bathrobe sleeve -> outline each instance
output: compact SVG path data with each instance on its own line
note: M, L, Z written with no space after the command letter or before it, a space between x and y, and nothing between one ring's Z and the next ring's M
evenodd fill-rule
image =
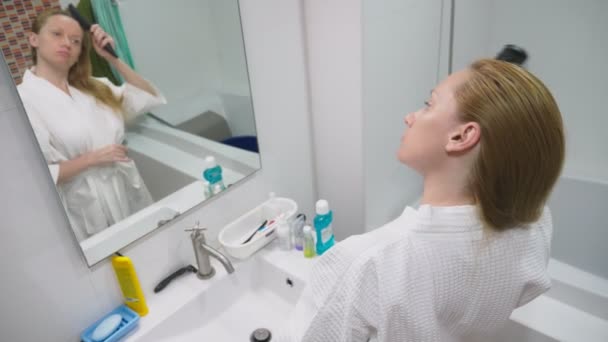
M57 184L59 173L59 163L68 159L60 150L52 144L51 134L44 123L44 121L40 116L41 114L33 107L29 105L27 101L23 101L23 104L36 137L44 157L47 162L48 167L55 184Z
M361 254L360 243L366 243L357 236L348 239L336 245L322 256L313 267L310 280L279 338L279 342L325 342L329 341L336 342L348 341L353 342L367 342L374 333L376 324L375 320L378 315L378 288L376 267L373 259Z
M126 82L119 86L114 85L113 83L106 78L96 78L100 81L110 87L115 96L122 97L123 101L124 118L127 122L132 120L139 115L147 112L154 107L167 103L166 99L156 87L150 83L158 95L155 96L127 82Z

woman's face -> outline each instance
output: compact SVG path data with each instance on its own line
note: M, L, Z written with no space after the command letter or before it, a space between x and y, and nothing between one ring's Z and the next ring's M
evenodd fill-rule
M41 28L39 34L33 33L29 37L31 46L37 49L37 59L41 59L55 67L64 70L69 70L71 66L77 62L82 48L83 32L77 21L65 15L54 15L49 17Z
M462 124L458 118L458 109L454 94L460 85L467 80L469 71L465 70L452 74L435 88L425 102L423 107L417 111L407 114L405 118L406 129L402 137L400 146L397 154L400 161L416 170L423 175L442 166L448 157L448 145L458 127Z

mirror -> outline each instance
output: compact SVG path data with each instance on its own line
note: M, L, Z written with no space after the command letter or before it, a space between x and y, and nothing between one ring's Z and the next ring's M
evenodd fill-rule
M89 20L93 17L114 41L114 48L121 62L117 61L93 42L90 59L94 76L108 78L101 81L117 101L119 110L112 110L110 104L94 97L74 81L67 70L78 61L84 38L76 20L64 15L58 20L47 19L37 34L30 36L33 21L43 9L65 7L69 1L3 2L1 47L18 89L23 104L74 232L89 266L94 264L243 179L260 168L260 162L238 4L237 0L190 0L168 1L124 0L90 0L72 1L82 16ZM30 45L36 47L37 63L32 62ZM60 70L66 70L62 82Z

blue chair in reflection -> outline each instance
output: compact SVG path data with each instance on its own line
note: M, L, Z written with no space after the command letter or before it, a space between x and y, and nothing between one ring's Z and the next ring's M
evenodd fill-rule
M256 136L236 136L223 140L222 143L249 151L259 153L257 138Z

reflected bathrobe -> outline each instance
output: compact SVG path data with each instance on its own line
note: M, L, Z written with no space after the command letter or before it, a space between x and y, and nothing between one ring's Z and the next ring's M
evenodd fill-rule
M469 337L486 337L506 322L514 309L528 302L548 289L551 283L546 271L549 256L552 225L549 209L545 208L542 216L536 223L502 232L491 232L483 229L473 206L435 207L424 205L417 210L408 206L399 218L370 233L351 237L339 243L318 259L313 267L310 280L284 330L278 334L277 341L320 342L366 341L401 342L467 341Z
M110 165L91 167L61 184L57 184L60 162L76 158L84 153L104 147L111 144L122 144L125 133L124 118L103 104L97 102L95 98L69 85L70 96L45 79L37 76L32 71L26 70L22 82L17 88L25 109L50 171L78 241L82 240L104 229L152 203L152 199L133 161L114 163ZM104 77L97 79L110 87L115 96L123 98L124 117L128 120L139 114L147 111L154 106L166 103L165 98L157 91L158 96L154 96L128 83L117 87Z

